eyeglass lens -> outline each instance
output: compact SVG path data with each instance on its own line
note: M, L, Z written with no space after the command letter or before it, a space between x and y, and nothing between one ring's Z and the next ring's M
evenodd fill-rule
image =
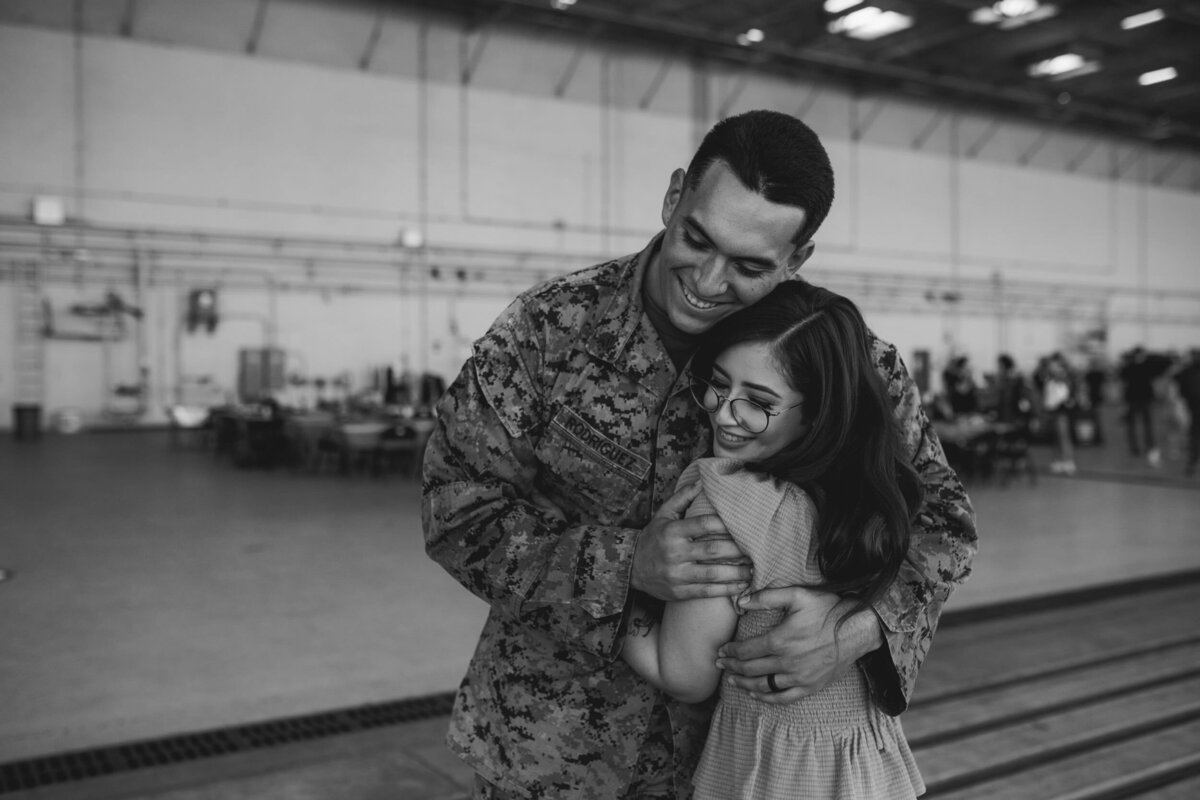
M749 400L744 398L728 399L719 394L714 386L706 381L698 380L692 387L693 396L699 405L708 413L716 413L723 401L729 402L731 412L736 422L747 431L753 433L762 433L769 424L769 416L766 411Z

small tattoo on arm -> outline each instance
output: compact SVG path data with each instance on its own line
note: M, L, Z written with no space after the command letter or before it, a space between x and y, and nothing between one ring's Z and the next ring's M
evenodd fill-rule
M633 616L630 621L627 636L633 636L644 637L649 636L655 622L650 616Z

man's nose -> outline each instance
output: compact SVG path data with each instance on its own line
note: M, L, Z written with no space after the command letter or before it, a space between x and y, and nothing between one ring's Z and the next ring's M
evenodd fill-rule
M724 294L728 287L726 276L728 261L721 254L711 253L699 267L697 281L697 291L706 297L716 297Z

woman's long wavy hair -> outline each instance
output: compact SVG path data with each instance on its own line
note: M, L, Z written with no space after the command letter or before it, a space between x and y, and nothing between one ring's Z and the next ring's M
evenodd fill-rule
M855 611L877 601L897 575L908 548L911 525L923 499L920 478L906 456L887 390L871 356L871 336L855 303L828 290L798 280L784 282L764 299L724 320L707 333L691 364L694 375L711 378L714 360L725 349L741 343L767 343L789 385L803 395L801 412L808 427L802 435L777 453L748 467L800 486L812 496L818 508L817 534L819 566L825 582L819 587L860 600Z

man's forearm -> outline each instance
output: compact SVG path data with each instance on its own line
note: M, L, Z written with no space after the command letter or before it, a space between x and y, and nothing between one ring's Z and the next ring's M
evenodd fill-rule
M845 620L838 634L838 642L840 650L839 662L847 666L884 646L885 639L881 622L873 609L868 607L855 612ZM857 600L842 600L834 610L838 618L857 605Z

